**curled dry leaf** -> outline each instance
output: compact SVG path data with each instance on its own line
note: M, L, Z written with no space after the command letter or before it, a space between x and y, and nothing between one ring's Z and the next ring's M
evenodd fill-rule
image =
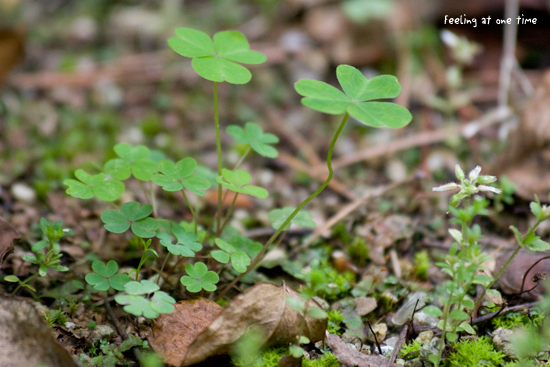
M2 265L4 260L10 253L14 251L13 244L13 240L21 238L20 233L6 220L2 217L0 217L0 268Z
M164 355L166 362L172 365L188 366L200 362L213 355L229 353L233 345L246 333L252 331L258 332L262 339L260 345L275 345L286 344L295 341L296 336L300 333L303 317L301 313L287 306L286 297L300 298L299 293L285 286L278 286L267 283L262 283L254 286L228 303L218 316L207 328L203 330L206 319L196 324L197 315L193 313L193 306L178 306L174 313L160 318L163 327L155 326L155 336L151 343L154 349ZM323 339L327 324L327 319L316 319L306 315L303 329L301 333L313 342ZM186 314L182 316L173 315L180 309L186 308ZM315 301L311 300L310 307L320 307ZM181 326L173 325L167 325L181 322ZM188 339L196 336L192 342Z
M539 260L544 257L550 255L550 251L535 253L526 249L522 249L514 258L499 278L498 283L502 292L508 294L515 294L520 293L524 276L525 275L525 283L523 287L523 292L536 287L531 291L522 294L522 298L531 299L539 299L545 291L543 281L535 287L536 283L532 279L537 274L550 274L550 259L546 259L539 262L530 270L528 274L525 274L529 268ZM496 269L500 269L510 257L511 252L504 252L497 257L496 265Z
M170 314L161 314L154 323L153 330L153 336L148 339L156 353L163 357L165 363L173 366L177 366L181 365L189 346L198 335L204 331L213 320L219 315L223 308L216 303L208 299L200 298L200 299L189 301L181 301L174 305L176 309Z
M344 367L387 367L389 359L380 355L366 355L350 347L337 335L326 332L326 337L327 343L333 353ZM395 364L391 364L390 367L398 367L399 365Z

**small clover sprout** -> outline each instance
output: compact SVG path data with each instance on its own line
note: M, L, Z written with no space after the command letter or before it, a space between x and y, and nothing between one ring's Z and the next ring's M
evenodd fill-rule
M118 270L118 266L117 261L111 260L106 264L99 260L97 260L92 263L92 269L95 273L88 273L85 277L86 282L91 285L97 290L102 291L108 291L111 287L119 291L125 291L125 284L130 281L130 277L126 274L116 274Z
M205 195L204 191L210 187L210 182L205 178L195 173L194 172L197 165L196 161L193 158L187 157L174 164L173 162L165 160L159 162L158 166L161 173L158 173L152 176L152 181L156 184L163 187L164 191L178 191L185 188L194 193L201 196Z
M207 267L203 262L199 262L194 265L190 264L186 264L185 268L187 275L181 277L180 281L185 287L189 292L195 293L200 291L203 289L207 291L214 291L217 289L216 285L219 281L219 277L216 273L212 271L208 271Z
M192 63L192 67L199 75L208 80L216 82L221 82L226 81L233 84L246 84L251 78L251 74L249 70L238 63L250 64L260 64L266 61L266 56L257 51L250 50L249 44L245 36L241 33L237 31L227 31L219 32L214 35L213 40L205 33L194 29L182 27L174 31L177 37L172 37L168 39L169 46L180 55L193 58Z
M233 171L226 169L222 169L222 176L216 178L216 181L228 189L235 192L240 193L247 194L261 199L266 198L268 194L267 190L258 186L248 185L251 180L251 176L246 170L240 169Z
M412 120L412 116L406 108L395 103L374 101L372 100L395 98L400 94L401 87L395 76L387 75L381 75L368 79L357 69L348 65L339 65L336 70L337 78L344 92L324 82L310 79L302 79L295 83L295 89L302 97L302 104L317 111L330 114L341 114L346 112L352 117L366 125L374 127L380 127L399 128L405 126Z
M123 233L131 227L132 232L137 236L143 238L150 238L155 236L155 231L159 228L159 224L156 219L149 217L152 212L152 206L148 204L141 206L136 202L128 202L120 206L120 211L113 209L105 210L101 215L101 219L105 224L105 228L109 231L115 233Z
M251 263L250 258L256 257L263 247L261 244L240 236L235 236L228 242L220 238L215 238L215 243L221 249L211 251L211 256L219 262L226 264L231 260L231 263L234 269L240 273L246 272L247 268Z
M196 234L190 231L188 233L181 225L173 224L171 231L176 238L176 243L172 243L172 238L167 232L157 231L156 235L160 240L161 245L165 246L171 254L187 257L194 257L196 252L201 250L202 246Z
M49 269L64 272L69 270L69 268L60 264L62 255L60 252L60 245L56 242L63 237L69 230L65 229L62 229L62 222L59 221L52 225L45 219L41 217L40 226L45 239L39 241L32 246L31 249L35 254L31 255L23 254L21 259L33 264L39 265L38 275L45 276ZM47 251L43 251L47 248Z
M285 208L271 210L268 214L268 219L273 222L271 226L275 229L279 229L281 225L285 222L295 209L294 207L283 207ZM290 224L294 224L303 227L311 228L315 228L316 224L313 220L313 214L303 210L299 212L283 230L287 230L290 228Z
M74 172L76 177L79 181L71 179L67 179L62 182L66 185L69 186L66 191L68 195L83 199L88 199L95 196L101 200L106 201L113 201L119 198L119 195L123 193L125 188L124 183L114 180L106 180L106 175L102 173L95 175L90 175L81 169Z
M126 180L133 174L138 180L145 181L151 180L152 175L157 171L157 166L154 160L148 158L152 152L146 146L140 145L133 147L129 144L121 143L115 146L114 150L119 157L108 161L104 166L105 172L117 180Z
M123 310L136 316L142 316L153 319L159 316L160 313L169 313L173 312L174 308L173 304L176 303L175 299L160 290L159 286L152 282L147 280L142 280L141 282L131 281L125 284L125 290L128 295L116 295L115 300L118 304L125 305ZM153 295L150 299L146 297L153 292Z
M270 158L276 158L278 155L278 151L268 144L274 144L279 142L279 138L273 134L263 132L262 128L258 125L251 122L247 122L244 129L236 125L229 125L227 128L227 133L234 138L237 142L250 145L253 150L262 156Z

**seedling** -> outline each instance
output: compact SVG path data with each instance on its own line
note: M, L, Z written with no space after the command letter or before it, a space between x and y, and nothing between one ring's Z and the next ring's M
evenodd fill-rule
M186 264L185 269L188 275L181 277L180 281L186 288L190 292L195 293L200 291L203 289L211 292L217 289L216 285L219 281L219 277L214 271L209 271L206 265L202 262L198 262L193 265L190 264Z
M202 249L202 245L199 241L197 235L191 232L187 232L182 226L174 224L171 229L172 234L177 238L175 243L172 242L172 238L167 232L157 231L156 235L160 240L161 245L165 246L171 254L186 257L194 257L196 252L200 251Z
M121 158L110 159L104 166L105 172L117 180L126 180L133 174L138 180L145 181L151 180L152 175L157 172L157 163L148 158L151 152L148 147L140 145L133 147L128 144L121 143L116 145L114 148L115 153Z
M93 286L93 288L99 291L107 291L111 288L120 291L125 291L125 284L130 281L130 277L126 274L117 274L118 268L117 262L113 260L109 260L107 264L99 260L97 260L92 263L92 269L95 273L89 273L84 277L87 283Z
M52 226L45 218L41 218L40 223L41 230L45 238L32 246L31 250L36 254L32 255L22 255L22 259L26 261L39 266L38 272L34 274L22 281L17 276L13 275L6 276L4 279L9 282L16 282L18 285L11 294L14 294L22 287L36 293L35 288L27 284L39 276L45 276L50 269L57 271L65 272L70 269L60 264L62 255L60 252L60 246L58 242L69 230L62 228L62 222L58 221Z
M237 142L249 145L254 151L262 156L270 158L277 158L278 154L278 150L269 144L274 144L279 142L279 138L273 134L263 132L262 128L258 125L251 122L247 122L244 129L236 125L229 125L226 130L229 135L234 138Z
M152 206L148 204L141 206L136 202L128 202L120 206L120 211L112 209L105 210L101 215L101 219L105 224L105 229L114 233L121 233L125 232L130 228L135 235L142 238L150 238L155 236L156 231L160 225L156 219L149 217L153 210Z

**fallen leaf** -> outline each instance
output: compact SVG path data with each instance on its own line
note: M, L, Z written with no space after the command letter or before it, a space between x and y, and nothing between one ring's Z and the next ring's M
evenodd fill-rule
M188 348L195 338L208 327L211 323L219 315L223 308L213 301L202 298L190 301L181 301L175 304L175 310L169 314L161 314L154 323L153 330L153 336L148 339L155 352L162 356L167 364L175 366L181 365L183 361Z
M21 238L20 233L6 220L2 217L0 217L0 267L1 267L5 259L10 253L14 251L13 240Z
M388 366L388 358L378 355L366 355L350 347L337 335L326 332L326 337L327 343L333 353L344 367L384 367ZM393 364L389 367L400 367L396 364Z
M14 367L40 366L49 367L76 367L76 364L70 355L54 338L51 330L43 318L30 303L12 298L0 296L0 324L2 328L0 335L0 365Z
M544 257L550 255L550 252L543 252L535 253L526 249L521 249L507 267L498 280L499 287L503 293L510 294L515 294L520 293L524 276L525 275L525 283L523 287L523 291L531 289L536 285L532 278L537 274L550 274L550 259L546 259L539 262L530 270L528 274L525 274L529 268L539 260ZM536 288L529 292L522 294L522 298L533 299L539 299L544 291L543 281ZM500 269L508 259L512 252L503 252L497 259L495 269Z
M256 331L261 337L261 344L266 346L287 344L296 340L296 336L300 333L300 329L303 323L303 329L301 333L313 342L323 339L327 324L327 319L316 319L309 316L305 316L305 323L301 313L287 306L286 297L300 298L299 293L285 286L278 286L268 283L261 283L252 287L242 294L233 299L223 310L217 318L191 343L181 366L188 366L200 362L213 355L228 353L236 342L249 331ZM310 300L309 307L319 307L317 302Z

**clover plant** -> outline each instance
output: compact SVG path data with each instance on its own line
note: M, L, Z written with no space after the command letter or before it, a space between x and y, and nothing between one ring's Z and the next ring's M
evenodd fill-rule
M200 76L213 82L213 106L217 159L217 176L213 177L190 156L173 161L142 145L117 144L113 149L117 157L106 162L102 172L92 175L80 170L75 171L76 180L64 180L69 195L84 199L96 197L113 205L101 214L105 229L110 232L134 236L143 249L139 264L130 274L135 273L135 282L116 274L119 265L111 261L106 264L99 261L92 264L93 273L88 274L86 279L95 289L107 291L112 288L120 291L123 287L127 294L115 296L116 302L123 305L125 310L135 315L155 317L160 313L169 312L175 300L158 290L158 286L146 280L137 282L141 268L152 256L164 258L160 273L168 263L170 275L183 261L186 275L181 276L180 282L187 291L194 293L202 291L213 292L218 288L219 275L208 267L220 273L228 263L238 275L219 293L218 299L246 274L257 265L270 245L293 223L306 227L315 227L312 215L301 209L327 186L333 175L331 164L332 150L349 115L370 126L398 128L407 125L412 117L406 109L393 103L379 100L397 97L401 88L395 77L387 75L366 79L359 70L347 65L337 67L337 76L344 92L323 82L305 79L295 83L296 91L303 96L302 104L321 112L344 115L329 148L327 160L329 176L319 189L297 207L287 207L273 210L268 216L276 230L272 237L263 245L232 231L227 225L238 195L245 194L262 200L269 195L266 189L252 184L252 175L239 166L251 150L266 158L275 158L279 154L274 146L279 140L274 134L264 132L257 123L247 122L243 127L234 124L227 127L227 133L237 142L249 146L232 170L223 166L218 104L217 83L245 84L251 79L252 74L243 64L260 64L267 60L264 55L251 49L245 35L235 31L217 32L213 38L202 32L191 28L176 28L174 37L168 39L168 45L180 55L192 58L191 65ZM155 186L166 192L180 192L193 218L193 223L178 223L158 216ZM200 216L189 197L189 193L202 197L212 184L217 184L217 207L214 217ZM126 189L125 180L137 180L137 185L127 185L142 189L146 204L135 201L117 203ZM232 204L226 210L222 205L223 188L234 193ZM172 262L168 261L172 255L178 258ZM210 222L204 223L202 218L208 218Z

